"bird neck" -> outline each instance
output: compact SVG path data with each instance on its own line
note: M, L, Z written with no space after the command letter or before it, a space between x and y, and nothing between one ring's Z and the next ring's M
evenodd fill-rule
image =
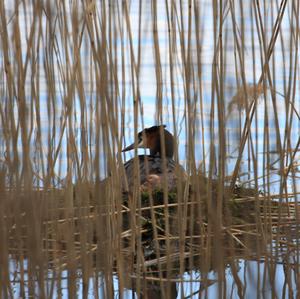
M164 139L165 154L166 158L173 158L174 150L173 151L173 146L174 140L173 142L173 137L169 132L165 131L164 134ZM161 157L163 156L162 143L159 135L155 143L155 144L156 145L151 148L150 149L150 155L158 155Z

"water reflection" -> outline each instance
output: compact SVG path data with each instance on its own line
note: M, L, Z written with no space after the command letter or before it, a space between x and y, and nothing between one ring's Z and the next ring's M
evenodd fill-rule
M297 281L295 271L297 271L297 263L293 269L287 270L283 263L270 264L269 262L265 262L263 257L258 261L239 259L233 261L236 265L238 269L236 276L232 276L232 269L228 266L225 271L224 281L220 284L216 271L211 271L204 275L197 271L184 272L181 279L170 283L170 288L173 293L171 298L218 298L221 291L224 298L259 298L284 297L284 294L289 294L289 298L297 298L298 294ZM104 276L100 273L94 273L93 277L89 279L86 291L83 291L83 285L82 274L79 270L76 276L76 298L99 298L103 299L108 298L105 288L105 283ZM45 287L48 291L48 298L69 298L68 281L68 271L61 271L59 279L50 269L47 274L48 278L45 282ZM12 258L10 265L13 298L29 298L28 282L27 262L23 263L25 272L23 277L24 281L21 285L20 269ZM140 298L134 289L126 288L119 291L119 280L117 275L113 275L113 298ZM148 298L163 298L160 283L148 283L148 290L147 294ZM38 289L38 282L30 282L36 285L36 290L35 297L42 293ZM289 282L286 278L288 274ZM173 294L177 293L177 297ZM239 284L237 282L238 278Z

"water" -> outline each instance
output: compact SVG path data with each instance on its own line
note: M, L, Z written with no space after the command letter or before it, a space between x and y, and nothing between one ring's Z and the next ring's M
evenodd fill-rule
M217 106L217 97L212 98L212 63L214 58L213 19L212 7L210 1L202 1L199 6L202 48L200 57L202 78L200 82L197 77L190 85L186 81L179 32L172 46L176 47L174 73L175 83L173 87L175 96L175 112L179 144L178 153L181 162L184 166L189 158L187 154L186 115L187 110L186 88L190 89L193 104L191 106L193 116L189 116L189 126L195 126L196 160L198 164L205 159L208 165L211 140L218 152L219 137L218 126L218 117L215 117L215 128L213 136L210 131L210 118L213 100ZM243 17L245 37L243 59L244 69L241 69L240 62L237 57L237 42L241 42L241 32L239 32L239 40L235 40L231 12L227 13L223 23L224 31L224 56L226 71L224 75L224 106L228 106L238 87L242 84L241 78L243 71L247 85L257 83L262 71L260 56L262 56L259 35L255 29L252 37L253 3L249 1L244 3ZM60 72L60 67L66 67L64 59L64 47L59 42L62 38L61 33L56 31L58 39L57 50L62 56L61 65L54 63L56 90L55 95L55 106L47 106L50 100L48 93L45 70L42 62L45 57L46 49L39 52L39 69L41 133L43 150L47 154L48 136L53 136L53 146L58 146L62 133L62 143L59 153L60 160L55 165L55 171L62 177L66 177L67 167L66 159L68 131L62 127L61 119L64 115L65 107L63 78ZM124 39L118 38L116 40L117 75L119 79L119 103L125 89L126 113L124 114L125 134L123 142L127 144L133 141L133 93L137 93L133 89L130 48L132 43L135 62L139 55L138 49L139 41L139 1L132 1L130 5L130 19L132 40L129 40L125 20L121 23L124 30ZM142 3L142 16L141 61L139 75L139 89L143 114L139 116L139 130L157 123L156 108L157 91L153 42L151 14L152 10L150 3ZM276 62L275 66L270 65L271 71L275 70L274 78L276 85L276 103L281 142L283 146L286 120L290 117L285 108L284 90L290 65L294 63L295 50L288 48L291 36L287 33L290 27L290 6L288 6L281 23L282 31L281 35L286 51L282 51L279 37L272 58ZM163 87L162 92L163 110L162 121L174 133L171 100L171 89L169 43L166 4L160 1L157 5L157 23ZM262 95L259 99L255 121L250 129L255 143L258 165L262 165L264 153L263 140L266 117L268 117L269 143L270 150L276 151L278 138L275 126L274 109L271 97L271 90L267 89L266 100ZM88 39L84 36L80 54L84 76L83 85L85 94L86 124L95 120L95 109L98 98L95 88L91 88L91 78L89 74L91 50ZM245 118L245 112L239 113L235 110L228 115L225 133L227 137L227 153L229 157L227 163L227 176L232 173L236 160L239 143L239 137ZM73 128L79 159L81 159L81 114L79 95L75 89L73 107L74 111ZM21 36L22 56L25 61L30 21L34 15L29 5L24 17L22 6L20 6L19 24L28 24L21 27ZM264 23L267 44L271 36L272 25L275 21L270 16L275 13L277 3L267 0L261 8L265 14ZM295 147L299 133L299 120L295 112L300 112L299 101L295 101L292 117L290 136L291 148ZM190 43L191 66L196 77L198 70L198 53L195 36L195 22L191 23L192 36ZM178 27L183 26L184 34L188 35L188 1L183 1L183 17L178 22ZM95 133L87 130L88 145L92 156L95 149ZM32 98L30 67L25 82L29 105ZM236 3L235 14L237 30L242 30L240 7ZM7 18L14 17L14 3L6 1ZM252 158L246 151L242 167L248 172L247 160ZM200 86L202 86L203 120L200 109ZM296 81L294 98L299 99L299 86ZM258 178L263 174L263 166L258 168ZM230 4L224 3L223 11L228 11ZM22 143L19 137L19 152L22 156ZM8 34L13 37L13 21ZM68 51L71 59L74 54L71 47ZM204 136L200 127L202 120L204 125ZM128 159L133 153L126 153L124 158ZM32 139L31 147L35 147L35 138ZM42 24L42 29L46 31L46 22ZM17 105L15 106L15 115L18 119ZM67 11L71 11L69 2L66 7ZM186 35L184 46L188 46ZM125 67L125 78L121 67ZM274 160L280 156L274 153ZM105 161L105 157L101 155L100 160ZM2 143L2 152L6 146ZM122 43L124 47L124 55L122 51ZM105 177L105 169L101 169ZM185 58L189 54L185 51ZM53 125L57 128L55 133ZM214 114L217 115L217 107ZM273 180L277 180L276 174ZM202 147L204 147L204 157Z
M287 287L284 272L284 265L280 263L271 268L263 262L259 261L244 260L242 259L235 262L238 268L238 277L243 287L242 290L245 298L269 298L276 296L279 298L284 297L284 293L288 294L291 290L296 297L297 292L297 285L295 278L294 271L289 272L291 284ZM209 272L206 278L208 283L206 289L203 287L204 279L199 272L192 271L189 273L185 272L182 278L184 283L177 283L178 298L198 298L198 296L206 296L209 298L218 298L219 287L217 274L213 271ZM53 277L53 273L49 270L46 290L49 297L52 292L53 298L60 296L63 298L68 298L68 279L67 281L68 272L64 270L61 274L59 286L57 285L56 281ZM95 276L89 280L87 298L95 298L97 292L97 297L103 299L107 298L104 289L105 282L102 276L95 274ZM225 272L225 280L222 287L226 286L225 298L239 298L238 286L231 273L230 267ZM20 292L20 288L18 284L18 274L10 275L13 282L13 292L16 298L21 298ZM83 286L80 272L78 272L76 293L78 298L83 298ZM129 289L123 291L123 298L138 298L135 292ZM115 298L119 298L118 281L117 276L114 276L114 290ZM28 275L25 274L25 292L27 298L29 296L27 284L28 279ZM40 296L37 286L36 297ZM15 270L15 265L11 264L11 268ZM26 262L25 264L25 272L26 274Z

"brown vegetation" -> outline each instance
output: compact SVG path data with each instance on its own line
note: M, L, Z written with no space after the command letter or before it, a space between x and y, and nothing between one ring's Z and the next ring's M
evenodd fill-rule
M19 1L0 1L0 217L0 298L55 298L61 298L65 288L70 298L87 297L92 291L94 298L114 298L117 291L121 299L126 288L145 298L175 298L179 286L192 286L193 281L185 273L201 273L197 280L201 286L189 298L205 298L211 286L216 284L219 298L227 298L226 269L230 268L239 298L245 297L247 284L239 275L238 260L264 261L264 273L258 272L257 297L267 285L273 297L297 297L295 286L299 284L299 211L298 202L299 176L298 171L299 131L299 1L276 1L272 4L267 1L212 1L209 8L201 1L34 1ZM149 113L142 95L149 86L144 73L155 82L155 101L154 125L167 123L176 140L175 161L179 164L182 132L185 137L185 166L187 177L178 179L177 189L142 190L136 185L126 195L121 185L125 175L121 150L128 135L135 140ZM284 283L281 294L276 294L275 280L278 263L283 264ZM211 42L210 53L205 52L207 31ZM208 275L212 270L217 274L215 280ZM234 70L233 83L228 73ZM230 84L234 91L228 98ZM204 59L209 54L211 61Z

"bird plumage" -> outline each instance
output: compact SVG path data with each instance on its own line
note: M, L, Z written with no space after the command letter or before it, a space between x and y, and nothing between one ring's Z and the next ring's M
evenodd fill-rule
M131 190L136 182L137 182L142 189L157 188L162 188L165 183L169 191L170 190L176 188L178 176L185 177L186 175L183 167L175 162L173 158L174 148L174 137L170 132L165 129L165 126L152 126L154 127L147 128L138 133L137 147L150 148L150 155L140 155L136 157L136 163L138 163L138 173L135 169L135 158L129 160L124 165L129 190ZM124 151L134 149L134 143L123 150Z

